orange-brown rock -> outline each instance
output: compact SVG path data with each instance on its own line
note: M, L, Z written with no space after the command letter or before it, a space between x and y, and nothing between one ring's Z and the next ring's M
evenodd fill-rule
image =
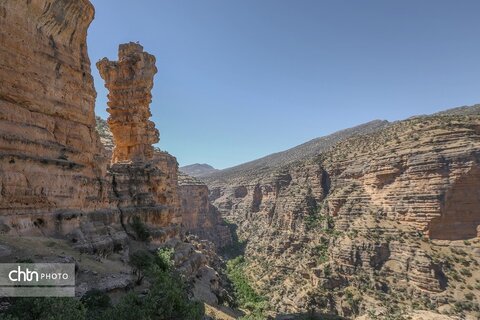
M68 231L54 222L67 211L78 213L111 208L107 200L106 162L95 127L94 104L96 95L93 85L86 45L87 29L94 16L94 10L89 1L66 1L44 0L40 1L0 1L0 62L0 223L4 231L41 233L36 226L41 226L49 233Z
M209 200L209 191L206 184L195 178L179 172L179 193L181 204L180 214L182 219L182 226L184 231L188 233L197 235L200 239L206 239L211 241L217 245L217 247L222 247L231 243L231 237L229 228L224 223L217 208L212 205Z
M225 218L236 224L240 239L246 241L245 257L248 263L246 273L257 291L267 296L273 313L305 312L312 296L330 301L326 306L316 306L319 310L351 318L377 308L383 308L388 313L408 311L413 307L413 300L421 302L414 308L435 309L456 301L460 304L465 294L473 293L474 300L478 295L478 290L465 288L462 283L472 284L480 281L478 249L480 245L477 232L480 221L480 180L478 175L480 166L480 118L477 114L448 114L416 118L394 123L375 132L351 137L337 142L316 157L306 159L272 169L260 169L255 173L237 174L230 180L221 178L221 172L203 178L211 189L210 198ZM462 315L474 314L475 303L471 310L463 310ZM457 272L463 268L466 276L462 277ZM342 295L348 291L352 294L348 297Z
M181 208L176 212L170 214L174 216L172 223L182 226L182 233L194 234L203 240L208 240L216 244L217 248L230 244L232 240L230 230L223 221L217 208L212 205L209 200L209 191L206 184L195 178L178 171L178 165L176 159L166 152L154 149L154 161L164 174L164 181L157 185L161 186L162 197L157 201L172 203L180 202L173 206ZM102 119L97 117L97 129L107 152L111 153L113 146L113 142L112 135L106 122ZM168 197L171 199L166 201L163 197ZM117 167L112 164L112 168Z
M35 1L0 1L0 40L2 44L0 51L0 130L0 229L3 233L66 237L79 249L90 252L107 253L122 246L131 232L129 223L134 215L139 216L150 230L154 240L161 242L178 234L179 216L179 202L176 176L178 168L175 158L163 153L153 160L151 154L151 143L159 140L148 118L148 104L135 106L130 110L129 117L142 120L135 124L143 129L136 130L135 135L144 130L149 139L144 137L130 150L136 152L132 159L151 159L148 163L131 165L119 163L107 169L107 153L101 143L96 129L94 107L96 94L93 85L86 45L87 29L94 16L93 6L86 0L39 0ZM139 50L139 45L126 45L122 52L128 55ZM141 85L151 88L155 66L143 71L150 74L150 83ZM145 89L144 101L150 101L149 91ZM139 54L153 64L154 57ZM112 123L122 120L117 118Z
M185 273L194 287L195 296L214 304L226 292L221 288L221 276L207 264L211 262L220 263L209 242L201 241L195 244L179 237L181 218L177 176L178 165L174 157L165 152L158 151L153 154L152 142L158 142L158 133L148 118L151 86L155 69L153 56L141 52L141 46L134 44L122 45L120 50L121 62L109 64L111 75L133 71L131 80L128 74L120 80L111 82L111 121L117 146L113 163L107 167L107 152L102 145L96 130L94 110L95 94L86 47L87 28L94 16L93 6L86 0L54 0L0 1L0 168L0 231L1 235L0 256L3 262L12 262L20 256L35 257L35 262L76 262L79 268L76 294L83 294L92 288L109 291L135 285L125 261L130 251L129 238L145 239L139 236L141 228L154 245L169 245L175 248L175 261L180 271ZM84 255L68 247L67 243L83 252L104 256L105 260L92 255ZM109 142L108 132L101 140ZM120 254L108 257L112 251L116 251ZM126 90L115 91L123 84ZM122 114L121 107L130 107ZM138 226L137 216L144 225ZM134 99L122 100L122 96ZM128 128L125 135L120 131Z
M115 145L112 157L112 163L138 161L145 161L153 158L153 144L159 142L159 133L153 122L149 120L151 113L149 107L152 98L151 91L153 84L153 78L157 71L154 56L143 51L143 47L136 43L128 43L119 45L118 61L109 61L106 57L96 63L100 73L105 82L105 86L109 91L108 111L110 115L108 121Z
M112 178L113 195L118 201L118 208L121 213L123 226L129 226L134 216L138 218L149 227L154 240L161 243L178 234L180 222L179 210L180 206L177 184L178 165L175 158L164 152L157 152L154 156L154 150L152 143L158 142L158 131L149 119L151 115L149 107L151 100L151 90L153 86L153 78L157 70L155 66L155 57L143 51L143 47L135 43L128 43L119 45L119 61L112 62L105 58L98 62L97 66L110 92L107 112L111 113L108 122L109 130L112 134L113 140L112 165L108 168Z
M477 227L480 223L480 213L477 209L480 205L480 163L479 159L480 145L478 139L480 135L480 121L478 116L437 116L429 118L419 118L399 123L386 130L373 135L367 140L362 138L352 139L338 145L325 157L324 166L336 183L342 186L330 195L329 208L333 216L338 216L340 224L348 225L356 213L342 205L349 193L344 191L350 189L357 191L359 199L357 206L361 206L361 199L365 200L363 204L375 207L389 217L395 220L410 224L434 239L453 240L473 238L477 236ZM346 154L346 150L355 150L350 154Z

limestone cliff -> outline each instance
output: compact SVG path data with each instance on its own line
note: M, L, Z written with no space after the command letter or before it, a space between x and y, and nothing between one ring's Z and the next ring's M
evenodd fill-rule
M320 312L352 317L370 312L376 313L382 319L388 315L404 316L413 309L430 309L455 315L474 316L480 306L474 302L480 299L479 282L480 242L478 237L480 193L480 119L478 114L447 114L415 118L395 123L371 133L354 136L340 141L315 157L302 160L256 175L237 176L233 179L216 179L222 172L205 179L211 190L210 197L224 217L237 225L240 238L246 241L247 272L255 288L268 297L274 314L304 312L313 308Z
M107 215L113 214L114 206L108 200L109 185L106 175L106 161L95 127L94 108L95 94L86 45L87 29L94 16L94 9L88 1L0 1L0 40L2 44L0 51L0 134L0 223L2 231L25 234L65 234L80 226L80 222L73 218L92 211L101 210Z
M231 237L229 228L224 223L217 208L212 205L209 200L209 190L205 183L193 177L180 173L179 176L179 190L181 205L182 226L185 232L196 235L200 238L209 240L216 244L219 248L231 243Z
M153 159L153 144L159 142L159 133L153 122L149 120L151 114L149 106L151 99L151 90L153 86L153 78L157 71L154 56L144 51L141 45L133 43L119 45L118 61L109 61L106 57L96 63L100 74L105 81L105 85L109 92L108 112L111 114L108 120L109 127L112 133L115 146L113 150L112 163L120 162L141 161Z
M76 294L80 296L92 288L108 291L135 286L133 271L126 263L130 252L138 249L153 250L163 245L175 248L174 262L193 288L195 296L215 305L226 294L222 288L220 275L210 266L220 263L210 242L181 237L180 201L177 177L178 165L174 157L165 152L158 151L154 153L152 143L158 142L158 133L150 119L150 92L156 70L154 57L143 51L140 45L131 43L119 46L119 62L101 61L99 65L110 92L109 99L110 125L114 142L105 146L115 148L109 165L108 160L111 151L105 149L96 130L94 108L95 94L86 45L87 29L94 16L93 6L86 0L44 0L20 1L0 0L0 127L0 262L13 262L23 257L38 262L62 262L75 263L78 268Z
M135 119L135 124L126 120L125 124L135 129L130 133L135 142L128 150L131 160L146 160L145 164L116 163L107 168L107 153L100 142L96 127L94 111L95 94L86 45L87 29L94 16L94 9L88 0L76 1L41 0L35 1L0 1L0 38L2 45L0 52L0 123L0 224L2 233L64 237L69 239L74 246L88 252L107 253L122 247L126 241L132 217L139 216L152 231L153 240L162 242L178 233L179 219L179 201L177 187L177 163L170 156L160 154L153 160L151 143L159 139L147 116L150 97L148 92L141 91L146 96L128 111L128 118ZM153 65L143 82L136 80L128 90L151 88L153 75L157 70ZM137 53L138 45L121 46L121 52L129 56ZM120 155L127 151L121 141L122 134L117 132ZM115 104L111 107L115 116L119 105ZM121 125L117 116L112 125ZM155 60L150 56L145 56L150 63ZM148 72L142 69L142 75Z
M231 243L231 234L229 229L225 224L217 208L210 203L209 198L209 190L205 183L193 177L179 171L177 175L177 169L178 165L175 158L167 153L156 148L154 151L154 158L160 163L156 165L161 167L163 172L174 178L169 180L169 187L172 195L178 192L179 198L179 205L180 209L176 221L182 225L181 229L182 233L186 233L198 236L200 239L212 241L219 248L223 247ZM113 148L113 136L105 120L97 117L97 124L96 128L107 151L110 155Z
M106 82L105 86L109 89L109 106L107 110L110 114L108 124L113 140L113 150L109 173L112 178L112 188L114 197L118 200L118 207L124 228L133 223L132 218L137 218L150 227L153 240L161 243L176 235L181 221L179 215L179 200L177 186L178 165L176 159L165 153L159 153L154 156L152 144L159 141L159 135L154 123L149 120L151 114L149 105L151 101L151 90L153 86L153 78L157 70L155 63L155 57L144 51L140 44L132 43L119 45L119 61L110 61L106 58L99 61L97 65L101 75Z

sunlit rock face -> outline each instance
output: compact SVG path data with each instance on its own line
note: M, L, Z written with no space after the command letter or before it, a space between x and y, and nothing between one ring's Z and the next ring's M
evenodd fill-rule
M233 179L216 178L218 174L205 179L210 189L210 199L219 209L224 217L237 225L240 238L246 241L245 256L248 262L247 273L256 289L268 297L274 312L304 312L311 297L326 295L332 302L326 311L349 317L362 314L369 310L387 310L393 302L384 297L394 297L398 308L410 308L413 300L422 299L439 308L453 302L445 300L445 296L463 297L469 290L462 288L462 281L477 282L480 244L478 230L480 223L480 117L478 113L419 117L395 123L374 133L353 136L338 142L317 156L269 170L264 170L255 175L238 175ZM341 294L349 289L354 296L363 297L362 303L354 306ZM456 276L457 269L467 274L463 279Z
M66 212L81 214L88 211L112 209L108 199L108 182L106 178L106 159L95 128L94 105L96 94L94 90L86 44L87 29L94 16L94 10L89 1L68 0L64 1L46 0L31 1L0 1L0 62L0 220L4 231L11 229L18 233L66 232L58 221Z
M150 230L153 241L162 242L177 235L179 201L177 187L177 164L175 158L165 153L153 159L152 143L158 141L158 133L148 118L150 114L148 107L155 68L153 56L141 52L141 46L134 44L121 45L120 53L126 60L138 58L142 77L135 73L131 76L138 86L123 94L130 96L139 88L144 88L135 97L138 103L123 118L113 109L114 119L110 124L115 128L133 128L126 138L117 133L119 161L107 168L108 153L101 143L96 128L94 109L96 95L86 45L87 29L94 16L93 6L86 0L38 0L34 1L0 1L0 38L2 45L0 52L0 170L0 230L7 234L57 236L69 239L75 247L88 252L106 253L122 247L129 235L134 235L129 225L134 215L138 215ZM121 143L131 138L136 142L132 146Z
M143 51L143 47L136 43L120 44L118 52L119 57L118 61L110 61L106 58L99 61L97 66L106 86L109 90L109 101L107 111L111 114L107 122L113 138L113 146L111 164L108 171L112 178L113 192L118 201L118 208L121 213L123 225L127 226L131 224L133 218L137 217L151 229L152 240L162 243L178 234L180 221L179 212L179 199L177 187L177 179L178 165L175 158L166 153L159 152L154 155L154 149L152 144L159 142L159 134L153 122L149 120L151 114L149 105L152 97L150 92L153 86L153 78L157 71L155 64L155 57Z
M109 114L108 123L112 133L115 145L112 157L112 163L150 160L153 156L153 144L159 142L159 133L153 122L149 120L151 113L149 107L152 98L151 91L153 84L153 78L157 70L154 56L143 51L143 47L135 42L119 45L118 61L109 61L106 57L97 63L100 74L105 81L105 85L109 92L108 110Z
M0 135L0 233L2 237L0 256L5 261L19 260L17 254L23 254L25 242L36 261L75 262L71 248L64 246L65 240L76 249L97 256L85 255L77 261L80 268L76 293L83 294L93 288L105 291L129 288L134 284L128 268L118 268L120 261L107 258L115 251L123 255L122 266L132 245L131 239L148 240L149 244L162 245L168 244L175 248L175 261L177 269L193 284L195 297L215 304L222 295L221 278L210 265L220 267L220 262L210 242L181 238L180 228L181 220L177 175L178 165L175 157L160 151L153 153L152 143L158 142L158 132L149 118L150 91L156 71L154 57L143 52L139 44L120 45L120 62L108 64L112 77L118 77L115 81L103 73L111 90L110 124L116 144L108 143L106 147L115 149L112 164L107 164L111 151L104 148L99 137L94 111L95 95L86 45L87 29L94 16L93 6L86 0L0 0ZM142 223L142 229L149 239L142 239L135 228L136 216ZM92 263L102 265L103 272L91 272ZM12 243L4 246L3 234ZM101 139L110 143L108 134ZM18 247L11 245L18 242Z
M163 182L158 183L158 187L151 189L154 190L160 189L160 196L157 200L160 204L175 203L175 207L181 208L172 218L172 224L181 225L181 229L182 233L198 236L200 240L208 240L214 243L218 249L230 244L232 240L229 227L224 222L217 208L212 205L209 200L209 190L205 183L193 177L178 171L178 165L175 158L166 152L158 150L154 150L154 162L156 166L160 168L163 173ZM106 122L102 119L97 117L97 128L107 151L110 155L114 145L111 132ZM112 170L121 164L112 165ZM129 182L125 182L125 186L128 187Z

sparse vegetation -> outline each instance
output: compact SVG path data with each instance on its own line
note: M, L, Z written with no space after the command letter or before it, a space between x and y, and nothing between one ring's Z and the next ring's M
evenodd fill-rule
M228 259L232 259L243 255L245 250L246 245L246 241L238 239L237 229L237 225L228 221L224 220L224 223L229 227L231 236L232 236L232 243L220 249L220 254Z
M150 239L150 233L145 225L138 216L134 216L132 220L131 226L135 233L138 239L138 240L146 242Z
M472 273L470 272L471 271L465 268L462 268L460 271L461 274L467 277L471 277L472 275Z
M266 309L267 305L266 299L255 291L250 284L245 274L245 267L246 263L243 257L240 256L227 262L227 274L229 279L233 284L235 296L240 308L247 310L248 314L241 319L248 320L265 319L264 313Z
M5 320L82 320L86 320L87 312L85 307L79 300L72 298L15 298L12 305L5 313L0 315L0 319Z
M321 243L313 248L313 254L317 257L318 263L323 263L328 261L328 250L329 240L326 238L322 237L320 240Z
M132 254L133 259L132 264L148 278L151 285L147 294L142 297L133 291L124 296L118 303L112 306L108 296L97 290L88 291L82 299L68 298L18 298L14 300L12 305L0 318L4 320L124 320L199 320L203 318L204 308L202 303L189 300L184 282L178 274L174 271L172 257L173 251L169 249L161 249L154 255L144 251Z

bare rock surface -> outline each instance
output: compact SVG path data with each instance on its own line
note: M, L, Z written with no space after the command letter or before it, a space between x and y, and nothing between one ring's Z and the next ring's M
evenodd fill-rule
M132 268L128 265L129 251L175 243L177 267L192 283L199 298L215 305L225 294L222 277L211 267L221 268L212 243L183 241L180 228L182 221L178 180L178 163L171 154L154 149L152 144L159 141L158 131L149 119L153 76L157 71L154 57L144 51L140 44L130 43L119 45L119 61L102 60L97 64L109 90L109 129L96 120L94 113L95 92L86 45L87 29L94 16L93 6L86 0L38 0L34 1L0 1L0 106L0 242L0 262L28 261L43 262L72 262L78 267L76 294L80 296L92 288L108 292L121 292L135 284ZM208 191L203 191L199 201L208 201ZM210 211L205 213L205 228L209 227Z
M178 233L180 223L177 178L178 165L174 157L160 152L154 159L152 143L158 141L158 133L149 119L150 90L156 70L154 57L142 51L141 46L136 44L122 45L120 49L121 60L116 70L115 63L109 63L111 85L112 113L111 125L115 128L133 128L128 137L134 144L123 145L123 135L115 130L121 155L113 166L107 167L108 153L100 141L94 114L95 93L86 46L87 29L94 16L93 6L88 0L74 1L43 0L39 1L1 1L0 39L3 45L0 51L0 79L2 83L0 92L0 232L21 235L62 237L69 239L74 246L85 252L107 254L124 246L130 233L129 226L133 216L139 216L151 231L154 240L162 242ZM124 96L140 91L134 100L122 100L121 95L115 88L121 81L126 87ZM127 68L138 66L135 73L128 74ZM130 106L126 114L117 109ZM143 165L128 163L144 160Z
M179 190L181 205L180 214L182 218L182 226L185 232L197 235L202 239L206 239L211 241L217 245L217 247L222 247L231 243L231 237L229 227L225 225L217 208L212 205L209 200L209 191L206 184L195 178L182 173L179 173Z
M196 235L202 239L211 241L216 244L217 248L220 248L230 244L232 240L230 230L223 220L217 208L210 203L208 186L205 183L194 177L177 170L177 163L175 158L167 153L158 149L154 149L154 161L157 161L156 166L161 168L162 172L166 173L166 181L156 184L161 185L166 185L169 187L161 192L165 195L174 195L178 193L179 197L174 201L180 201L177 205L180 209L175 213L173 218L175 222L182 225L181 232ZM108 153L111 152L113 147L113 136L109 129L106 121L97 117L97 129ZM130 184L126 182L126 187Z
M110 203L108 195L109 183L106 173L106 158L95 127L94 104L96 95L93 85L86 45L87 29L94 16L94 10L89 1L66 1L45 0L41 1L0 1L0 39L2 46L0 53L0 127L0 226L1 232L37 235L64 235L74 229L104 229L106 234L105 226L93 226L86 218L89 212L103 212L108 216L115 215L115 206Z
M112 163L138 161L145 161L153 158L153 144L159 142L159 133L153 122L149 120L151 114L149 106L151 99L151 90L153 86L153 78L157 71L155 64L155 56L143 51L143 47L137 43L128 43L119 45L118 56L118 61L110 61L105 57L96 64L102 78L105 80L105 85L109 92L108 111L110 115L108 122L115 144L112 157Z
M314 306L318 311L352 318L383 307L387 315L405 316L417 309L468 317L478 317L480 292L479 249L478 227L480 223L479 203L480 133L480 119L475 107L437 115L417 117L394 123L373 132L351 136L335 143L318 155L268 170L231 176L217 173L203 179L210 188L210 199L226 219L237 225L239 238L246 244L247 275L257 292L267 297L274 315L306 312L312 305L312 301L328 301ZM452 307L443 311L445 305Z

